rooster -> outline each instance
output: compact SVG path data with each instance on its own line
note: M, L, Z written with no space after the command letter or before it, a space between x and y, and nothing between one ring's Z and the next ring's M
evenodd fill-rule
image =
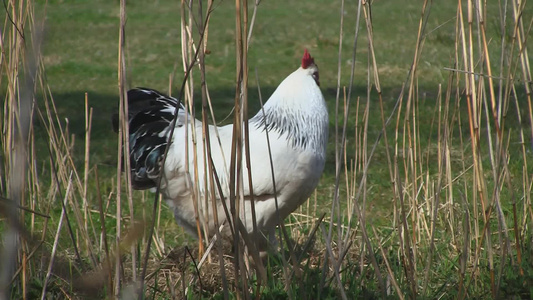
M248 233L254 233L251 201L254 201L257 230L254 237L258 247L265 249L267 238L262 243L258 239L268 234L271 242L276 225L302 204L316 188L324 168L328 133L328 113L325 101L320 89L318 68L306 48L299 68L283 80L259 112L249 120L249 137L252 185L253 190L250 190L247 168L243 173L244 204L240 207L240 217ZM177 223L195 238L202 232L215 233L214 210L211 203L215 203L219 224L229 219L229 173L233 128L233 124L217 127L209 125L211 156L221 189L213 192L217 198L214 202L203 200L205 194L212 195L210 190L205 190L205 161L202 139L202 123L198 120L192 120L185 107L176 98L170 97L152 89L138 88L128 91L129 147L132 184L135 189L155 188L160 184L161 194L173 212ZM164 157L176 111L178 115L166 159ZM193 199L195 184L198 188L198 207L196 211ZM194 154L195 150L199 174L194 175ZM196 146L192 142L193 130L198 138ZM199 218L200 228L196 227ZM230 236L227 229L225 235Z

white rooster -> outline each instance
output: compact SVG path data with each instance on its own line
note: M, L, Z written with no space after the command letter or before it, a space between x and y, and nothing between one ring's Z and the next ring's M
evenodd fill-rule
M249 137L251 169L253 188L253 198L249 189L248 172L243 170L243 191L245 200L240 210L240 217L249 234L253 232L251 199L254 199L257 227L260 234L254 235L258 246L264 249L267 244L258 240L267 232L271 237L276 225L302 204L311 194L317 185L324 168L328 131L328 112L324 98L319 88L319 77L318 68L306 48L299 68L283 80L261 110L249 122ZM178 100L151 89L138 88L128 91L130 147L130 157L133 188L138 189L155 188L161 177L161 192L168 205L172 208L177 222L193 236L198 237L197 216L202 232L215 233L215 225L211 200L205 202L204 152L202 146L202 123L198 119L193 122L181 102L178 107L178 116L166 160L163 158ZM210 125L211 154L223 195L221 200L218 189L214 192L219 224L228 219L223 206L223 200L229 211L229 171L233 129L231 124L215 128ZM196 217L193 199L194 178L199 180L198 214ZM197 152L198 176L194 176L193 151ZM266 131L268 131L274 176L272 172ZM193 129L199 139L195 148L192 141Z

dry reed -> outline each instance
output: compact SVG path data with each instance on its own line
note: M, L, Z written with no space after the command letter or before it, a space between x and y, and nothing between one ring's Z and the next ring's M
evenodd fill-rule
M1 36L1 81L5 94L2 111L0 166L0 217L4 220L0 275L0 300L13 297L27 298L35 277L41 279L40 298L92 295L118 297L126 295L184 298L217 293L225 298L256 299L280 280L288 298L320 298L331 288L339 298L350 299L366 288L376 297L437 298L447 295L458 298L485 297L500 298L508 296L525 297L531 280L531 224L533 217L531 194L533 180L529 163L533 133L532 79L527 46L533 23L523 1L511 0L499 3L498 41L487 25L488 4L481 1L457 0L453 56L447 69L447 80L434 87L432 118L426 118L427 98L419 85L421 62L428 40L432 1L422 2L410 69L394 104L384 101L381 78L372 15L372 2L358 1L352 48L342 48L346 37L344 1L339 2L341 7L334 122L335 166L334 182L303 205L277 232L281 248L277 265L264 266L238 216L243 202L244 171L250 175L248 119L248 52L260 1L249 7L247 1L235 0L235 45L236 65L233 146L227 171L230 175L230 207L225 207L228 221L223 225L215 218L216 232L209 232L201 223L199 206L205 207L223 193L210 156L210 140L219 141L218 133L211 137L207 124L217 124L206 78L206 56L210 19L215 1L181 1L181 63L184 76L179 96L193 117L197 101L201 103L202 137L191 131L193 146L204 150L187 154L194 166L191 175L199 239L198 245L170 252L159 233L161 206L157 192L151 209L135 210L136 197L150 198L133 192L130 185L127 114L126 1L119 1L118 74L120 126L117 153L117 170L112 191L106 198L101 194L98 170L89 153L99 150L91 142L92 113L89 94L85 96L85 132L83 165L76 164L73 149L76 139L58 113L53 96L44 77L39 32L42 25L34 19L33 1L6 1L6 24ZM341 64L347 55L355 62L363 45L367 48L366 95L354 94L354 63L346 77ZM374 171L377 152L387 164L383 172L391 184L382 186L385 195L375 196L369 174ZM388 224L374 224L367 212L378 197L390 205L382 208L390 217ZM231 258L222 242L220 229L227 226L234 237ZM372 135L373 119L379 120L378 135ZM36 134L35 121L40 123L45 139ZM49 148L45 154L36 151L37 142ZM331 201L329 211L323 215L318 208ZM513 160L522 160L522 169L512 165ZM508 290L512 279L522 284ZM198 155L202 155L207 165L200 165ZM194 90L200 90L201 99L195 99ZM257 87L261 79L256 71ZM348 86L340 85L348 77Z

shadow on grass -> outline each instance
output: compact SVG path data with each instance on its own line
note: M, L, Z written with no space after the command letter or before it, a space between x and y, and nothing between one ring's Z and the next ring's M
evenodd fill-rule
M90 154L92 163L112 166L116 166L117 158L117 135L112 131L111 117L118 109L118 94L103 94L93 91L87 91L89 107L93 109L91 133L91 145ZM84 158L85 118L85 92L81 91L53 94L60 121L64 125L68 119L69 133L75 136L75 140L73 157L76 163L81 163ZM426 139L420 141L423 149L429 138L436 135L436 108L438 95L437 87L419 87L418 125L421 135ZM366 104L367 94L367 87L356 85L352 91L352 99L346 135L348 141L347 156L348 161L355 159L355 150L353 143L357 134L361 134L364 123L363 115ZM232 122L235 90L233 86L225 89L211 89L210 94L216 119L218 124L227 124ZM329 108L330 120L330 133L324 177L330 178L335 176L335 107L336 87L321 87ZM380 133L382 128L382 123L377 94L374 89L371 94L370 101L368 132L368 146L370 150ZM374 176L378 182L388 182L386 153L381 139L373 159L373 170L379 169L368 176ZM385 119L389 116L401 92L401 87L388 87L383 89L382 95L384 103ZM522 124L519 125L515 107L511 105L506 122L506 126L520 126L525 129L530 128L526 112L522 109ZM260 104L257 87L251 86L249 90L249 116L256 114L260 108ZM461 94L461 113L465 122L461 129L464 136L469 136L466 115L466 101ZM275 86L261 87L262 99L265 103L276 88ZM394 142L394 130L397 114L387 128L389 144ZM38 139L46 136L42 123L37 119L35 126ZM200 118L201 106L201 96L196 94L196 116ZM524 108L526 104L523 92L518 91L520 101ZM453 112L456 101L453 94L450 103L450 111ZM341 90L339 112L342 118L343 95ZM342 133L342 120L339 120L339 140ZM358 97L360 100L357 119L357 102ZM177 96L179 91L174 90L172 95ZM441 96L444 104L445 90ZM458 136L458 131L453 133Z

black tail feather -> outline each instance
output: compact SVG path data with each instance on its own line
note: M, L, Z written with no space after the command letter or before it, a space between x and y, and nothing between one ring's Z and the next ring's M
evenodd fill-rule
M168 141L168 136L171 128L175 113L179 107L179 100L165 95L153 89L141 88L136 88L128 91L128 114L130 163L132 176L132 186L136 189L146 189L156 187L160 172L164 154ZM112 120L114 130L118 133L119 121L118 114L114 114Z

